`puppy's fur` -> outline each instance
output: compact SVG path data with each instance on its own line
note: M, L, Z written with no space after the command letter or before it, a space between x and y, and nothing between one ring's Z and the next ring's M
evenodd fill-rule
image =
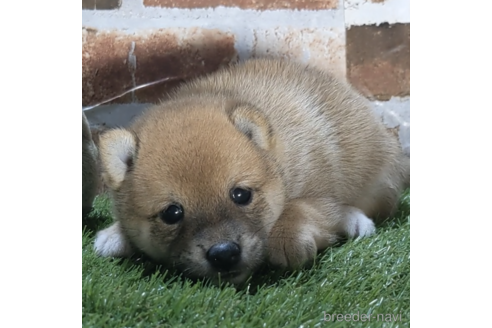
M171 99L148 110L128 129L114 129L101 136L100 147L104 178L114 201L115 224L97 234L94 248L103 256L126 257L140 251L159 262L176 265L188 276L216 278L220 273L222 280L240 283L264 261L284 267L297 268L313 258L317 251L334 243L340 235L357 236L371 235L376 230L372 218L389 216L395 211L400 193L409 183L409 158L404 156L397 140L388 132L365 100L347 84L324 72L298 64L277 60L255 59L220 71L187 84L180 88ZM172 204L181 205L185 216L177 223L169 224L161 220L162 212ZM226 269L214 265L209 252L219 244L220 260L231 258L231 242L234 246L234 260ZM232 201L231 190L238 187L251 192L251 202L245 205L238 205Z
M97 193L99 178L97 162L98 152L93 140L89 124L84 113L82 113L83 122L82 133L82 182L83 186L82 197L82 216L84 217L91 211L92 207L93 201Z

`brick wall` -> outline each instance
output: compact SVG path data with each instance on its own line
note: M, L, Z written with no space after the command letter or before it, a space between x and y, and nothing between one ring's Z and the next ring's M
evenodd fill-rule
M83 106L91 105L120 93L134 86L169 76L183 79L213 71L231 61L258 56L280 56L316 65L350 81L360 92L373 101L374 107L382 116L387 126L399 134L403 149L409 154L410 39L409 0L157 0L82 0L83 26L82 30ZM141 110L142 106L113 104L143 104L156 102L180 81L175 81L139 90L113 102L112 106L104 106L87 112L90 120L111 124L124 124Z

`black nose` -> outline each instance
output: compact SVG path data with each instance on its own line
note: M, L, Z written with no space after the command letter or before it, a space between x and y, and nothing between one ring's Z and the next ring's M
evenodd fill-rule
M215 269L226 271L232 269L234 265L238 263L240 259L241 251L240 247L237 243L228 241L229 242L221 242L214 245L209 249L206 255L208 260Z

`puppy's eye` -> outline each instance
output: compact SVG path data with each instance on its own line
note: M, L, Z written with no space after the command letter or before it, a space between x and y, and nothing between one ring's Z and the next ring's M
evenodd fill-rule
M234 203L238 204L239 205L246 205L250 203L252 197L251 192L251 191L245 189L239 188L235 188L231 190L230 195L230 196Z
M160 219L164 221L166 224L170 224L170 225L178 223L184 216L184 212L182 206L178 204L174 204L169 206L164 210L159 213L159 215Z

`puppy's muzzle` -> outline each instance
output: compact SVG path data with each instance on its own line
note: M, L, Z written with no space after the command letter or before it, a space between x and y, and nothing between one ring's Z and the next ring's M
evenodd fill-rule
M237 243L229 241L221 242L214 245L209 249L206 255L208 261L216 270L221 271L229 271L233 269L239 262L241 258L241 248Z

